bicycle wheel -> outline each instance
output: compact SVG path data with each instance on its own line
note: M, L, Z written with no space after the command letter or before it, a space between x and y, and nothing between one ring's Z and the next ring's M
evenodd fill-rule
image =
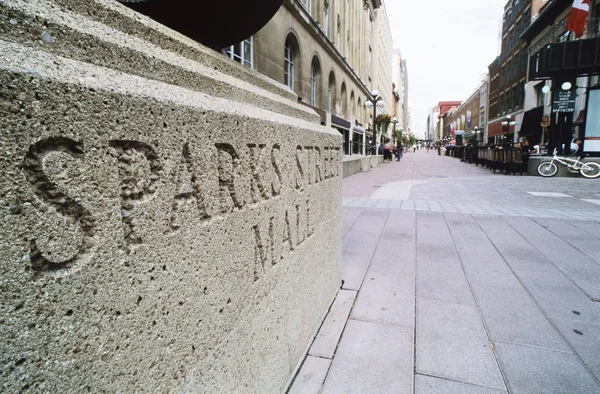
M596 178L600 176L600 164L593 162L588 162L583 164L582 168L580 170L580 174L585 177L588 178Z
M537 171L540 176L546 177L550 177L554 176L557 172L558 171L558 167L553 162L547 161L539 164L537 168Z

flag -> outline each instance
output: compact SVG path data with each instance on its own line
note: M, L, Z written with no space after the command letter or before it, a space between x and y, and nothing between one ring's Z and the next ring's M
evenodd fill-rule
M580 37L584 34L586 22L589 11L590 0L574 0L572 8L569 17L566 28L570 31L574 32L576 39Z

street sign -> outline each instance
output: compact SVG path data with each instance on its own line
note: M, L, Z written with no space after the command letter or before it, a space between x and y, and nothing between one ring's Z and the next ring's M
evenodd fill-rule
M569 90L570 91L562 91L554 92L553 97L552 109L552 113L563 113L574 112L575 108L575 102L576 94L574 90L573 91Z

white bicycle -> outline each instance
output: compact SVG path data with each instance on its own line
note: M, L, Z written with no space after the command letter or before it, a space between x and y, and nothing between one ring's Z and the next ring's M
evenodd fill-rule
M558 156L556 149L552 158L550 161L544 161L537 166L537 171L540 176L547 177L553 177L558 171L558 167L555 163L559 163L565 166L570 173L578 173L587 178L596 178L600 177L600 164L593 162L585 162L579 161L580 157L566 157Z

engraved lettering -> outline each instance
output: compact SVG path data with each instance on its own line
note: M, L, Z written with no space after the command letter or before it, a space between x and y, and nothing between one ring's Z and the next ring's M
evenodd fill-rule
M30 255L31 267L35 277L45 274L58 275L66 274L80 263L92 247L93 237L96 231L96 221L92 214L83 205L70 195L66 187L60 184L72 181L78 177L82 176L80 168L83 157L83 144L67 137L50 137L41 140L30 146L21 166L33 193L46 205L46 214L55 211L55 215L48 216L48 220L42 224L42 235L32 239L30 245ZM57 239L52 233L63 235Z
M240 172L241 162L240 157L231 144L215 144L218 151L218 168L219 190L221 208L221 212L226 213L232 212L235 208L239 209L243 207L246 202L242 192L240 182L236 182L236 178L241 177L241 170Z
M262 200L268 200L270 192L267 187L267 183L266 179L268 176L266 161L268 158L266 155L266 145L262 144L260 145L252 144L248 144L250 159L250 163L251 177L250 175L252 201L256 203Z
M121 214L123 225L124 237L126 245L143 244L142 236L139 231L137 216L141 214L141 206L154 198L157 190L162 172L162 168L157 154L151 146L142 142L130 140L110 140L110 146L117 152L119 163L119 175L121 182Z
M282 169L283 167L281 153L281 149L279 144L275 144L271 151L271 161L274 173L271 186L271 191L273 196L277 196L281 194L282 180Z

